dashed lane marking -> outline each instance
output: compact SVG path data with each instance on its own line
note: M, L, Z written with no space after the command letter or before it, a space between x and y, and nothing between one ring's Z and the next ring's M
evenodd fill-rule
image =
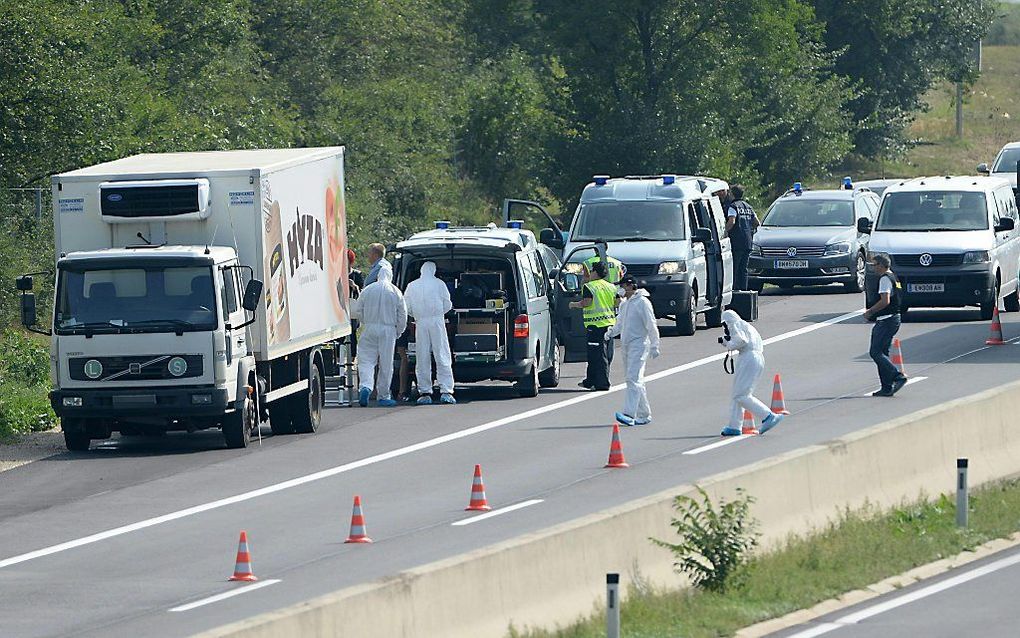
M466 519L458 521L452 523L453 526L464 526L511 512L544 502L544 499L533 499L503 508L498 509Z
M214 603L240 595L279 583L281 579L269 579L209 597L190 603L169 609L170 612L183 612Z

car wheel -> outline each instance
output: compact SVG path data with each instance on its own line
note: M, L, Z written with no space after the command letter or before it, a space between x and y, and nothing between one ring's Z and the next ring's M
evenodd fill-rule
M519 395L526 398L537 397L539 390L539 374L537 368L537 363L533 363L530 367L529 371L523 377L519 378L516 384L516 389ZM536 362L539 360L536 355Z
M563 351L557 338L554 342L552 353L553 362L552 366L539 373L538 380L541 387L546 388L553 388L559 385L563 355Z
M863 291L865 284L866 262L863 254L858 253L855 264L855 278L850 282L844 284L845 292L854 293L859 293Z
M309 389L293 395L290 401L294 430L299 433L312 433L316 432L321 421L323 398L321 387L321 377L318 366L313 364L310 369L309 382Z
M222 430L227 447L231 449L246 448L250 442L252 432L257 422L256 417L255 404L250 395L246 395L243 401L242 408L227 416L223 423Z
M1016 312L1020 311L1020 284L1018 284L1018 289L1009 295L1005 296L1003 300L1004 304L1004 310L1008 312Z
M686 303L686 312L677 313L675 323L678 334L682 336L690 336L695 334L696 330L696 322L697 314L696 310L697 298L693 290L687 294Z

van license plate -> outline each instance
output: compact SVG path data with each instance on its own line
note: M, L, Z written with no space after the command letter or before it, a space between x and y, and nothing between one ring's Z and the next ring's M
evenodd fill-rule
M808 260L775 260L775 268L780 269L805 269L809 267L809 263Z
M945 291L945 285L942 283L912 283L908 285L908 292L917 293L941 293Z

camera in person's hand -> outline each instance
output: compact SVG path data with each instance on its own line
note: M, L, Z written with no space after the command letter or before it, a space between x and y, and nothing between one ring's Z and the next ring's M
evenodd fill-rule
M721 346L722 345L725 343L725 337L721 336L719 337L718 338L718 342Z

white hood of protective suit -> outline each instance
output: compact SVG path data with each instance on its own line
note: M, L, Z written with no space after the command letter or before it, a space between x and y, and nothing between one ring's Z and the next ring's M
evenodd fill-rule
M643 289L639 289L630 297L625 299L619 307L617 321L609 330L609 334L614 337L620 334L622 342L626 345L635 342L639 344L647 342L653 350L659 348L659 335L654 312L649 297L649 293Z
M406 329L407 313L403 296L397 287L392 284L392 270L382 267L375 282L366 286L353 305L353 316L360 320L364 326L376 325L391 326L395 327L398 335Z
M760 335L756 329L743 319L733 310L725 310L722 316L723 323L727 326L730 336L730 341L724 341L724 346L729 350L734 350L741 353L752 352L763 353L763 344Z
M429 261L422 265L420 277L416 280L409 283L405 292L405 300L408 313L418 321L441 318L452 309L452 304L449 291L445 283L435 276L436 266L434 262Z

